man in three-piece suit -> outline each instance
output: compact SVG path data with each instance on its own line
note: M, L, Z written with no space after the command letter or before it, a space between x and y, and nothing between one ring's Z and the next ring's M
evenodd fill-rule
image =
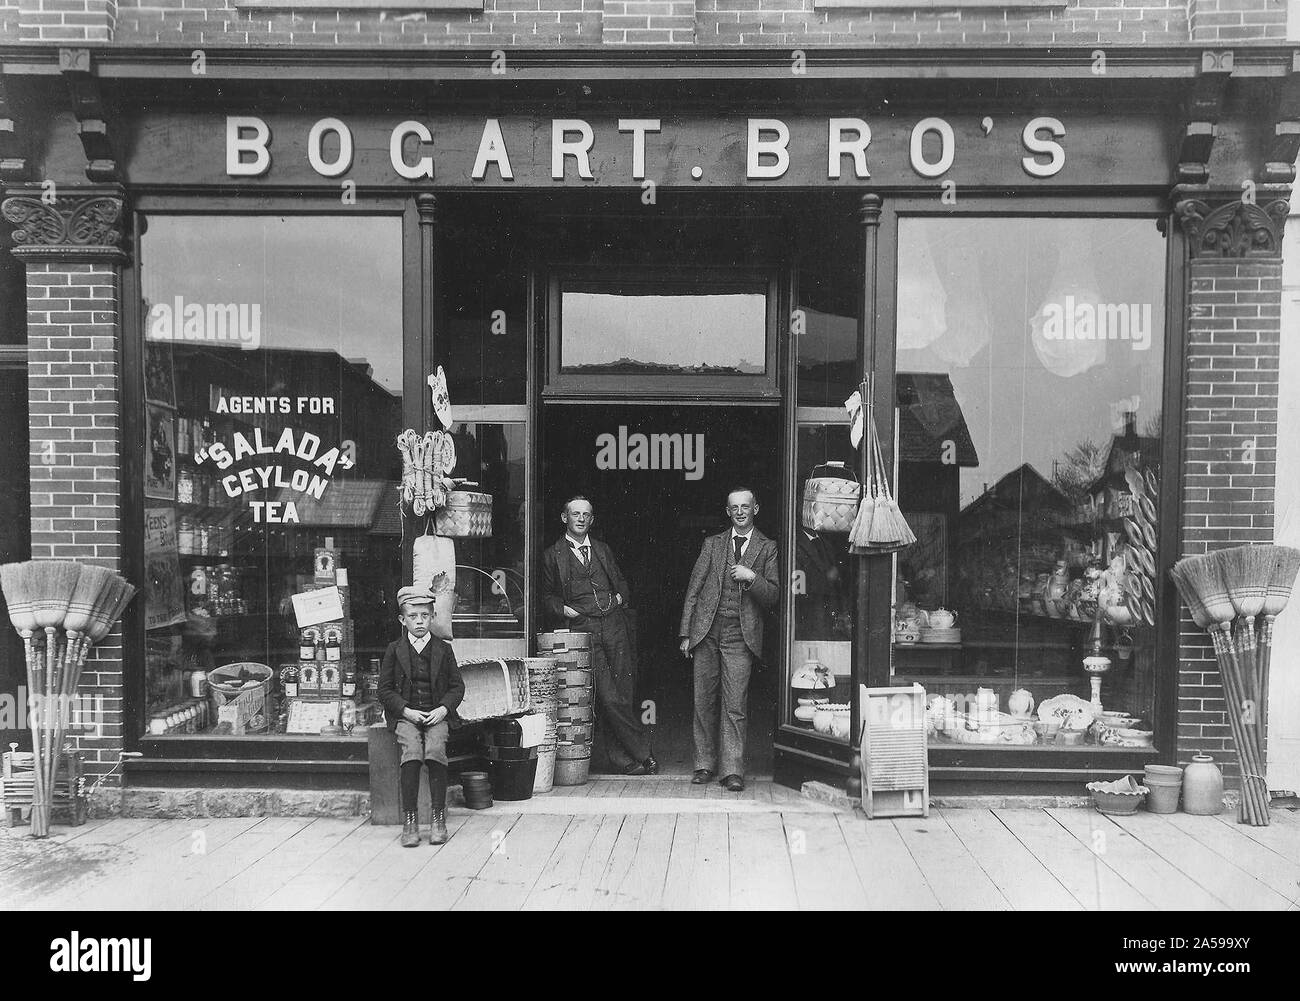
M777 545L753 526L760 507L751 489L741 488L728 494L726 510L732 527L706 539L693 569L685 599L679 632L682 655L694 657L694 784L704 784L721 772L723 785L730 791L743 791L743 780L748 686L754 658L762 655L763 612L773 610L779 597Z
M561 517L567 533L543 553L544 599L549 617L572 630L591 634L591 662L596 703L596 728L605 753L614 767L630 775L654 774L659 770L634 704L636 674L626 612L631 592L608 545L588 535L595 514L588 498L577 495L566 502Z
M796 534L795 567L803 574L802 587L795 590L795 639L828 640L834 637L837 626L844 628L848 608L842 574L835 549L831 542L815 531L800 526Z

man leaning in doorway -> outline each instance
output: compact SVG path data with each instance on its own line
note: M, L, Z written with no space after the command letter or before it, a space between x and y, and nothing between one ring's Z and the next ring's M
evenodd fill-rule
M634 704L636 676L626 613L630 590L608 545L589 536L595 513L588 498L578 495L567 500L561 515L567 534L547 549L543 556L545 603L552 620L561 620L571 630L590 634L592 667L596 701L596 724L611 765L629 775L655 774L659 770Z
M774 609L778 596L778 556L776 544L753 526L760 507L752 490L742 487L728 494L726 510L732 524L729 530L706 538L691 574L679 631L682 655L694 657L694 774L691 782L702 785L721 771L723 786L736 793L743 790L748 686L753 662L762 652L764 610Z

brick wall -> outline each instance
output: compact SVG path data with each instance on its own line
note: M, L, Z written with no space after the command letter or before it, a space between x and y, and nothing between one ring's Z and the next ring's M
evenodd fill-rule
M1264 38L1281 40L1287 37L1287 9L1285 0L1188 0L1188 12L1191 40L1196 42L1233 41Z
M24 41L109 41L113 38L117 17L118 0L9 0L7 5L16 11L15 17L19 26L19 36Z
M57 26L27 24L38 13L24 14L23 39L73 38L69 21L84 14L55 10L62 6L105 8L104 24L115 24L113 41L125 44L265 44L459 46L550 46L678 44L792 47L826 45L1158 44L1216 40L1284 38L1286 8L1277 0L1069 0L1060 7L1043 8L815 10L812 0L576 0L486 0L483 12L416 12L397 10L298 11L239 10L231 0L21 0L24 10L63 18ZM1189 6L1197 21L1189 24Z
M485 0L482 12L424 12L399 9L347 10L239 10L235 0L0 0L0 31L24 41L113 41L121 43L472 46L545 46L686 44L791 47L824 45L1143 44L1281 39L1286 38L1286 4L1280 0L1068 0L1059 7L921 8L815 9L813 0Z
M105 263L28 263L28 371L31 450L31 547L33 559L70 559L121 571L119 492L121 443L116 340L119 300L117 268ZM105 711L98 736L78 736L73 740L86 756L88 774L104 773L116 764L122 745L122 640L120 627L95 648L88 661L80 690L83 694L102 697Z
M1186 556L1253 542L1272 542L1276 467L1282 265L1280 259L1250 260L1196 259L1190 262L1187 325L1187 395L1184 428L1187 455L1184 468L1183 551ZM1178 751L1183 762L1201 750L1214 756L1234 785L1239 774L1217 664L1209 639L1184 610L1179 627Z

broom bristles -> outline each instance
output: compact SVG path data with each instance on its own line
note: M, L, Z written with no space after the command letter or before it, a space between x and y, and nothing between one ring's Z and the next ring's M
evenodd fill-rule
M1195 591L1211 621L1217 623L1230 622L1236 613L1224 584L1219 564L1214 553L1205 555L1189 557L1179 561L1175 566L1182 566L1187 583Z
M60 627L68 608L68 602L76 588L76 584L80 574L81 565L72 561L41 560L32 562L31 579L34 586L33 607L38 627L47 629Z
M115 574L110 586L104 593L104 601L98 605L91 617L87 632L92 642L97 643L107 636L134 596L136 588Z
M90 622L93 611L103 592L112 586L110 582L114 576L113 572L100 566L87 565L82 567L75 590L70 599L63 624L64 631L81 633L86 630Z
M1173 579L1178 590L1189 610L1195 623L1199 628L1208 629L1212 621L1209 614L1190 580L1186 572L1185 561L1180 561L1170 568L1170 574Z
M1264 614L1274 616L1280 614L1287 606L1294 583L1300 571L1300 549L1287 546L1272 546L1273 561L1269 574L1269 579L1263 610Z
M20 632L36 630L37 626L32 601L32 587L29 581L29 562L0 564L0 587L3 591L12 626Z
M1253 619L1263 608L1273 561L1273 556L1266 546L1241 546L1219 551L1215 554L1225 588L1237 614Z

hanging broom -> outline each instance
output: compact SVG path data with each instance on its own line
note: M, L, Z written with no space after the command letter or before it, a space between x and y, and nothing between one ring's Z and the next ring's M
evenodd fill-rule
M878 434L873 415L869 420L869 429L873 442L876 471L876 500L869 536L870 544L877 549L890 550L902 548L915 542L915 536L890 492L891 477L884 461Z
M1287 606L1294 583L1300 570L1300 550L1286 546L1270 546L1273 558L1269 573L1266 594L1261 611L1263 617L1258 655L1260 686L1260 712L1259 733L1262 744L1266 734L1268 691L1274 623L1277 617Z
M0 586L3 590L11 622L23 640L26 658L26 674L29 697L33 702L41 689L41 657L39 644L33 646L33 638L38 627L33 602L35 586L30 579L32 562L3 564L0 568ZM48 834L48 811L43 774L38 758L40 741L39 702L35 704L29 714L29 724L32 736L33 762L33 792L31 816L32 836L43 837Z
M1245 699L1240 670L1231 636L1231 623L1235 610L1226 588L1218 561L1211 555L1186 558L1177 562L1171 570L1171 574L1196 623L1208 631L1214 644L1228 707L1227 715L1241 765L1242 785L1239 819L1254 826L1265 826L1269 823L1267 792L1252 731L1248 731L1242 709Z

